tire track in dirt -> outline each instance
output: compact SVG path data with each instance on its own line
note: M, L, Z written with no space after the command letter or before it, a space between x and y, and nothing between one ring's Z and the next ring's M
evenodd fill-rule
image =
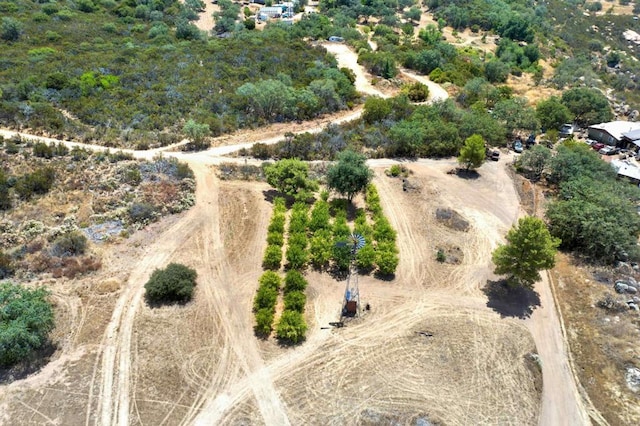
M196 229L193 219L197 213L197 206L186 214L184 219L178 222L160 236L158 240L146 250L144 256L130 275L119 298L102 340L100 359L100 377L97 384L94 376L88 405L90 413L93 403L94 387L98 385L99 389L97 399L98 405L96 423L104 426L116 424L125 425L129 424L130 399L131 342L135 317L144 293L144 284L155 269L165 266L168 260L175 251Z

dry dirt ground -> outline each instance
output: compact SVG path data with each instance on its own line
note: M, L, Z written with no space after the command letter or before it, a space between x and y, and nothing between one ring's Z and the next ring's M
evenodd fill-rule
M386 214L398 231L401 261L396 278L388 282L362 276L360 283L363 300L373 305L371 312L340 330L320 329L337 318L344 284L323 273L309 272L309 339L298 348L283 348L270 341L261 343L252 336L251 302L257 283L270 208L264 183L219 182L207 166L193 162L198 182L196 207L182 215L164 220L124 242L106 247L102 272L84 281L51 281L61 320L56 335L60 351L41 372L0 388L4 424L317 424L374 424L395 420L405 423L422 418L445 424L536 424L540 405L535 366L525 357L536 349L524 323L489 310L480 288L492 277L488 265L490 252L519 213L517 196L504 171L504 163L488 163L477 180L467 180L445 173L454 165L449 161L424 161L408 165L415 190L404 192L401 181L383 176L384 165L375 165L376 179ZM170 261L183 262L197 269L199 277L194 302L186 306L151 309L142 301L144 283L152 271ZM450 230L435 220L436 207L454 207L471 225L468 232ZM439 246L458 247L462 253L460 265L438 264L434 253ZM434 337L419 336L418 331L430 331Z
M259 341L253 336L251 305L257 282L271 208L266 184L220 181L209 167L229 148L219 147L205 153L179 155L193 166L197 181L196 205L187 212L163 220L123 241L103 245L103 270L83 280L45 280L53 292L58 322L53 338L58 347L50 362L39 372L13 382L0 384L0 424L126 425L131 424L349 424L414 423L423 418L438 424L586 424L583 406L575 392L557 316L548 314L555 309L543 290L540 294L542 306L524 321L507 306L491 305L481 288L495 278L491 272L490 253L521 213L517 192L507 172L508 157L482 166L479 177L466 179L446 173L455 166L455 160L424 160L404 163L411 170L409 191L404 191L402 181L384 176L389 160L371 161L384 210L397 231L401 262L393 280L383 281L368 276L360 279L361 299L373 309L341 329L322 329L338 317L345 285L324 274L308 271L308 334L306 342L296 348L280 347L273 341ZM153 270L171 261L182 262L198 270L198 284L194 300L189 305L151 309L143 302L144 284ZM451 208L470 224L466 232L451 229L434 219L438 207ZM436 252L439 247L458 256L457 263L437 263ZM531 357L538 347L545 383L541 400L540 367Z

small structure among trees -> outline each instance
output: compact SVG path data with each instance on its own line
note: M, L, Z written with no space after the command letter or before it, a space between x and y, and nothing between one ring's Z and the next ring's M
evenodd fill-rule
M555 255L561 240L552 236L543 221L534 217L527 217L519 219L517 226L513 227L506 236L507 244L501 245L493 252L492 259L496 266L495 273L501 275L508 275L507 282L511 287L520 286L532 287L534 283L540 279L539 271L551 268L555 265Z

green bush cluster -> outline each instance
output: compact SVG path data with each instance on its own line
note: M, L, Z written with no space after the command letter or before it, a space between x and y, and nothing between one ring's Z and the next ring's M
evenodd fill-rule
M14 266L12 257L0 250L0 281L13 275L15 271L15 266Z
M71 231L60 236L54 240L51 249L51 253L53 256L64 257L77 256L85 253L87 245L87 238L81 231Z
M380 203L380 199L377 190L372 183L366 188L366 209L372 213L373 221L373 227L370 233L371 237L376 243L374 255L370 250L366 250L362 256L368 261L370 257L375 256L375 264L378 268L378 272L383 275L389 275L394 273L399 263L398 251L396 243L396 232L384 215ZM363 232L369 232L368 228L364 228Z
M254 301L254 310L256 322L254 329L257 335L267 336L271 333L279 290L281 285L281 278L275 271L265 271L259 280L259 286Z
M0 284L0 335L0 366L10 366L25 360L32 352L41 348L47 343L48 333L54 328L54 315L52 305L47 301L48 291L42 287L37 289L29 289L19 285L7 282Z
M351 231L347 223L346 211L343 207L339 210L338 210L334 219L333 227L332 231L333 235L333 242L332 259L335 267L342 271L348 270L351 259L351 249L348 243L348 241Z
M306 303L306 296L304 292L307 286L307 282L299 271L293 269L288 271L285 277L284 298L284 311L278 322L276 329L276 336L282 341L295 344L304 340L306 334L307 326L303 315Z
M47 193L51 188L55 179L55 171L50 167L44 167L38 169L31 173L24 174L17 179L14 186L14 190L22 200L30 200L35 194L42 195Z
M274 205L273 214L268 228L267 241L268 245L265 251L263 259L263 268L273 270L277 270L280 268L282 260L282 247L284 244L285 217L286 207L284 198L278 197L274 199Z
M308 243L307 232L307 228L309 220L309 210L307 204L300 202L296 202L292 208L289 226L289 233L286 254L289 269L300 269L304 267L308 261L308 254L307 247Z
M145 297L148 302L153 304L164 303L184 303L191 300L196 283L197 274L195 270L181 264L175 263L171 263L164 269L156 269L152 274L145 286Z

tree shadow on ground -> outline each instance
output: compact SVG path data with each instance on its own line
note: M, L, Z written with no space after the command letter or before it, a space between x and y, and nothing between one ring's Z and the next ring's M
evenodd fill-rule
M47 341L45 345L40 349L31 353L25 360L12 366L0 366L0 385L5 385L18 380L21 380L39 371L48 364L51 358L57 349L57 347L52 341Z
M488 280L486 285L482 290L488 298L487 307L492 309L503 317L516 317L522 319L528 318L536 307L540 306L540 298L538 293L531 289L522 286L513 288L509 286L505 280L498 280L494 281Z
M475 180L479 178L480 174L475 170L469 170L462 168L457 168L456 172L455 174L459 177L466 180Z
M262 191L263 192L264 198L267 202L272 203L273 203L274 198L283 196L281 193L274 189L271 189Z

